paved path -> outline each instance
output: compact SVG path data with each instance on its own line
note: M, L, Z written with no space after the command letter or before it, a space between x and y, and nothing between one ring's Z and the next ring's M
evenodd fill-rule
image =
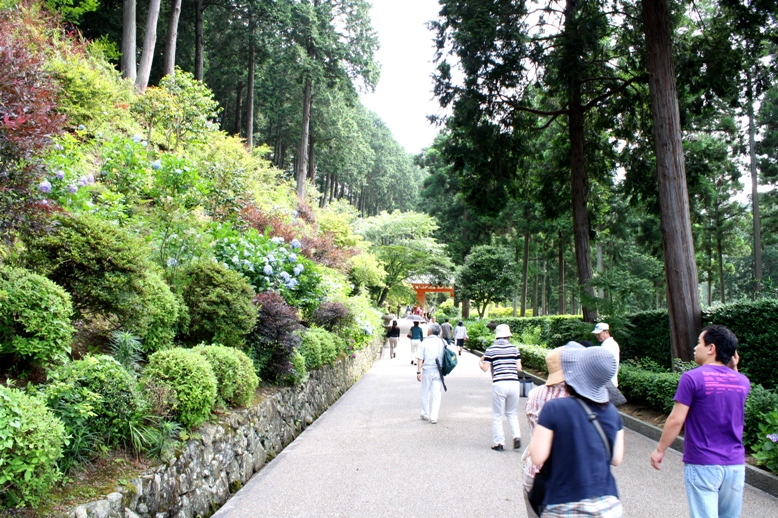
M456 369L446 378L449 389L444 395L438 424L420 420L420 384L410 363L409 341L404 330L396 359L389 359L388 348L370 371L215 514L218 518L330 516L334 517L413 516L467 517L526 516L520 483L520 451L495 452L491 450L490 377L478 368L476 356L464 352ZM660 473L649 466L649 456L656 443L627 429L625 462L614 471L627 517L688 517L683 481L681 455L669 450ZM778 500L747 486L744 498L743 518L773 518L778 516ZM530 435L526 418L520 418L524 443ZM522 397L520 407L522 417L524 401Z

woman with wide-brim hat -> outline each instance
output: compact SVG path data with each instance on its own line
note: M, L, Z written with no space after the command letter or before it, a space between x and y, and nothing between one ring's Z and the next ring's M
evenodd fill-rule
M530 456L534 464L542 465L545 490L542 499L540 516L544 518L556 518L576 516L593 516L605 518L620 518L623 512L611 466L617 466L622 462L624 453L624 436L622 419L615 407L610 403L606 384L617 371L615 356L601 348L565 348L561 353L562 370L570 397L549 400L543 407L530 444Z

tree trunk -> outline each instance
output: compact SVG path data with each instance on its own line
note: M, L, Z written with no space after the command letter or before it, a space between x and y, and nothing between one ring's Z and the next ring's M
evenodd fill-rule
M238 84L236 91L235 116L235 120L234 129L233 133L239 137L242 125L242 98L243 84Z
M181 4L182 0L171 0L171 9L169 14L167 39L166 44L163 63L163 77L174 73L175 69L175 60L177 40L178 25L181 9Z
M532 316L534 317L538 316L538 287L539 283L538 280L539 276L538 261L537 255L535 255L534 262L534 267L535 273L533 283L533 296L532 300L533 310Z
M547 292L547 273L548 275L547 266L547 262L544 258L543 267L543 276L542 291L541 312L544 316L548 314L547 302L546 298Z
M566 314L565 274L564 251L564 246L562 233L560 231L559 236L559 243L558 260L559 270L558 303L558 314L561 315Z
M302 134L297 163L296 180L297 178L297 194L298 198L303 199L304 195L305 181L307 171L308 159L308 150L311 112L312 98L312 81L310 77L305 80L303 107Z
M465 319L469 319L470 317L470 302L468 299L464 299L463 301L462 299L462 318Z
M720 299L722 304L726 304L725 293L725 284L723 262L723 252L722 239L720 235L718 235L716 240L717 254L720 288Z
M121 59L120 65L123 78L135 81L137 76L136 51L137 51L136 34L136 0L123 0L123 17Z
M253 134L254 112L254 95L255 73L255 51L254 28L254 21L251 11L249 11L249 41L248 68L246 106L246 147L250 152L253 148Z
M526 317L526 308L528 285L529 247L531 235L527 232L524 237L523 269L522 280L521 310L521 317Z
M157 25L161 0L150 0L144 43L138 73L136 80L136 89L143 91L147 88L155 49Z
M515 319L516 318L518 313L518 293L519 287L518 283L515 283L513 287L512 306L512 315Z
M572 193L573 220L575 252L578 275L578 284L588 300L594 299L594 291L591 283L593 275L589 237L590 229L587 208L587 182L584 164L584 112L581 103L581 85L577 83L573 86L569 112L569 127ZM583 310L584 321L593 322L597 321L597 311L584 305Z
M601 227L598 223L598 240L596 244L596 268L597 272L601 275L603 271L603 248L602 243L599 238L601 231ZM597 297L601 299L604 298L604 291L601 287L597 291Z
M204 25L203 21L204 9L203 0L196 0L196 24L195 51L194 78L202 82L204 77Z
M315 185L315 154L314 137L311 133L309 140L309 161L307 173L307 180Z
M693 359L692 351L701 328L701 311L697 271L689 211L689 203L672 50L672 36L668 0L643 0L642 4L648 61L649 85L654 125L658 185L667 290L667 301L670 324L670 338L672 355L686 361Z
M754 111L753 104L753 89L750 76L749 74L747 91L749 134L749 146L752 204L753 228L754 241L753 245L754 253L755 293L757 298L761 298L762 286L762 276L761 226L759 208L758 181L756 163L755 136Z

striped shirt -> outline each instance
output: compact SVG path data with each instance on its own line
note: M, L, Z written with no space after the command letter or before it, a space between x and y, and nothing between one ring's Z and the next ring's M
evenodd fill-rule
M485 351L484 356L484 361L491 362L492 366L491 370L492 372L493 382L506 381L519 381L517 366L517 361L520 360L520 354L516 346L512 345L507 339L497 339L494 344Z

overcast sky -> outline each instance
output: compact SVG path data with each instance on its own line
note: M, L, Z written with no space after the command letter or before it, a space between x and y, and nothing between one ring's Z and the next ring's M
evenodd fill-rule
M432 94L432 82L434 46L432 40L434 33L426 28L426 23L437 17L439 6L436 0L370 0L373 6L371 10L372 25L378 33L380 48L376 57L381 66L381 76L375 92L362 95L363 104L369 109L377 113L391 130L395 139L410 153L417 153L423 148L431 145L438 130L427 121L426 115L439 113L440 109Z

